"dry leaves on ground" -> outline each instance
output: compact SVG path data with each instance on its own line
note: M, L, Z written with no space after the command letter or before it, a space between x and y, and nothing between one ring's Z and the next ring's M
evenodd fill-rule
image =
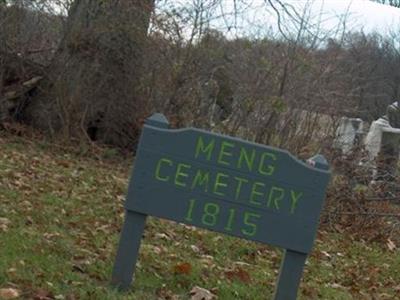
M230 280L236 279L244 283L249 283L251 280L250 274L246 271L240 268L236 268L235 270L230 270L225 272L226 277Z
M184 263L180 263L174 266L174 273L179 274L190 274L192 270L192 266L191 264L187 262L182 262Z
M216 295L215 295L208 290L207 289L196 286L192 288L192 289L190 292L190 296L191 296L190 300L212 300L217 299Z
M19 297L20 295L20 291L16 289L12 288L3 288L1 289L0 290L0 299L8 300L9 299L15 299Z

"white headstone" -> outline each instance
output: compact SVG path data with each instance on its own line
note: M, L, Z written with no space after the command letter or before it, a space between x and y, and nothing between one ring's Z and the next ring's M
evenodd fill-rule
M389 123L387 119L384 117L382 117L371 123L370 128L365 140L365 148L367 151L369 155L369 160L371 160L375 159L379 152L381 148L382 138L382 133L383 129L388 128L392 128Z
M357 141L361 136L363 132L363 123L362 119L358 118L352 118L342 117L340 121L339 126L336 132L335 147L341 149L344 154L348 153L357 143Z

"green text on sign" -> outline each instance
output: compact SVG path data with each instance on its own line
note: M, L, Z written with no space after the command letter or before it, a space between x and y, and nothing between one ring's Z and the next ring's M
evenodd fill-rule
M285 151L248 142L238 139L192 128L175 130L145 125L137 154L134 172L126 205L126 209L200 227L305 253L309 252L312 246L324 197L325 188L329 179L329 172L311 167L297 159Z

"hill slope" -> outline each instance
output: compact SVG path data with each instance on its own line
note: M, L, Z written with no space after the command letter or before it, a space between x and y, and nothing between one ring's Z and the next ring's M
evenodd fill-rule
M196 286L209 290L220 299L270 299L272 295L281 256L280 250L166 221L149 218L141 248L140 259L136 270L137 278L130 293L120 294L109 287L112 267L123 218L123 202L132 160L121 161L113 150L96 150L84 155L79 153L86 149L65 150L61 147L31 140L5 135L0 133L0 297L11 290L20 294L21 298L50 299L190 299L202 292ZM353 241L351 236L320 231L315 248L307 264L299 293L301 299L394 299L400 292L400 252L394 248L391 252L386 246Z

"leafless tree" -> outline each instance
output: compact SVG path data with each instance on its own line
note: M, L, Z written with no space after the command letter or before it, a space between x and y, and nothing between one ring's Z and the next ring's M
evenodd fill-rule
M400 1L398 0L373 0L371 1L377 2L382 4L386 4L391 6L400 8Z
M137 134L136 119L145 108L144 101L140 95L141 63L145 46L150 17L154 4L153 0L134 1L113 1L101 2L82 0L75 0L69 9L63 32L63 37L48 69L46 80L42 83L40 97L30 104L26 116L30 122L36 126L52 132L62 132L66 137L83 135L99 141L125 147L135 143Z

